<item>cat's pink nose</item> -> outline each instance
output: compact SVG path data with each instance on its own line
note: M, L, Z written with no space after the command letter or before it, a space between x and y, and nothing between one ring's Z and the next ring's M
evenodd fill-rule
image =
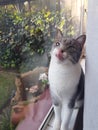
M59 49L56 54L56 56L59 60L63 60L64 59L63 56L63 52L65 52L61 49Z

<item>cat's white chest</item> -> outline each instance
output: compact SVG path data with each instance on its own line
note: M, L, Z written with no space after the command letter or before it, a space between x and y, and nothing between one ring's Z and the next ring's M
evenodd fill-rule
M49 76L50 90L57 95L61 96L59 97L63 96L61 97L65 96L70 97L76 90L77 84L78 84L81 72L81 68L79 64L74 65L72 66L68 66L56 63L57 62L52 62L50 63L49 72Z

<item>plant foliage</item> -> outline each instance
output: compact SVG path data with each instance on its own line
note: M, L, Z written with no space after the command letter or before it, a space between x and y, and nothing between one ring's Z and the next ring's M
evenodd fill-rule
M9 7L5 12L5 9L0 9L0 65L4 67L5 68L19 68L19 67L21 63L24 59L26 54L33 55L34 53L43 54L45 50L44 46L45 42L45 41L50 42L53 40L54 33L55 31L55 27L59 27L62 30L65 25L66 22L69 22L69 18L61 17L59 12L57 11L50 11L46 9L43 9L39 11L37 10L29 12L25 12L21 14L11 7ZM72 26L66 25L69 27L73 30ZM68 34L70 29L69 28L67 34Z
M13 126L10 120L11 113L11 109L12 108L8 107L6 109L5 108L3 112L0 116L0 130L15 130L15 126Z

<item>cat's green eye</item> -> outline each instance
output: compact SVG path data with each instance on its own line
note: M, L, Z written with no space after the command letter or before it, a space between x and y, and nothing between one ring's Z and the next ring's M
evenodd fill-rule
M60 46L60 42L56 42L56 46Z

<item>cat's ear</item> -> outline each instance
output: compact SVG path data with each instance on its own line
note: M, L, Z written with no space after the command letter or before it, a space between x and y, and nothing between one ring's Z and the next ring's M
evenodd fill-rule
M61 30L60 29L56 29L56 34L55 39L61 40L63 38L63 34Z
M82 48L86 40L86 35L82 35L80 36L76 39L79 44L81 44Z

